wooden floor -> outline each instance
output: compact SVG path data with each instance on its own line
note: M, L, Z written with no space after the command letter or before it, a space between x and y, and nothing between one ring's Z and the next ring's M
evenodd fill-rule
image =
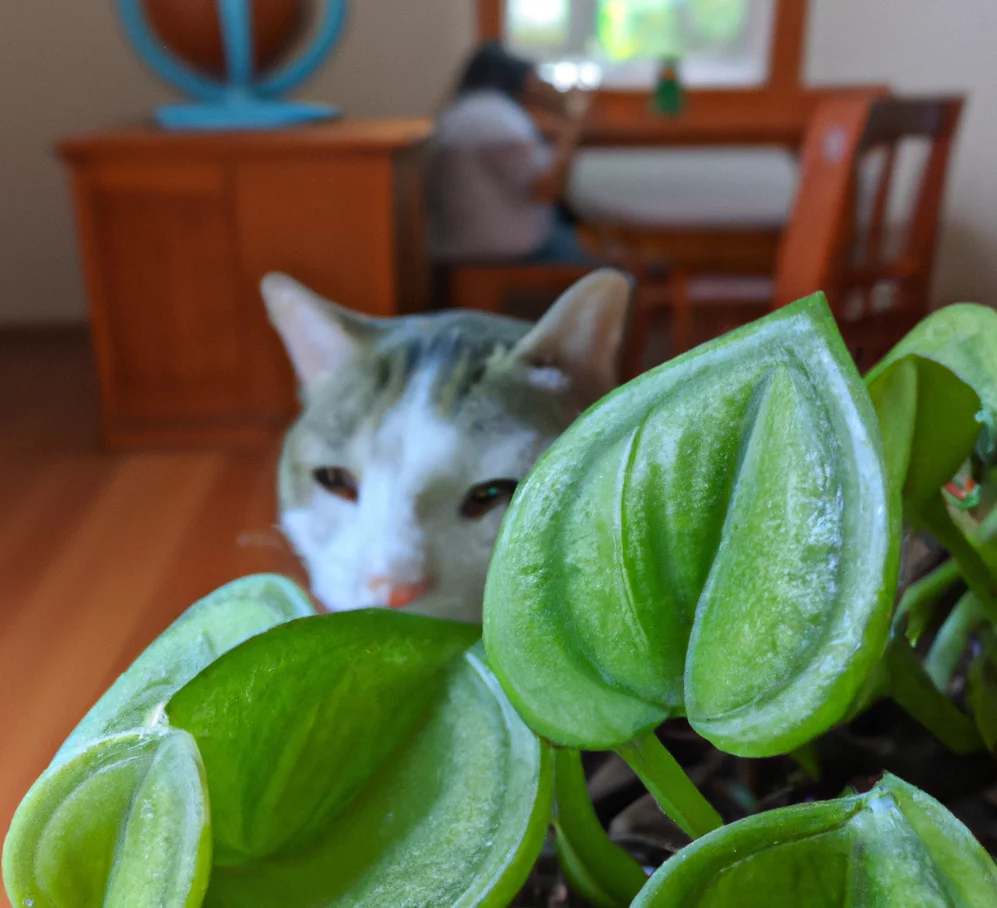
M0 336L0 828L5 833L18 802L80 717L136 655L189 604L221 584L250 572L277 571L302 579L300 569L273 526L275 516L274 469L276 446L264 451L151 452L115 456L99 450L95 380L85 334L68 332Z

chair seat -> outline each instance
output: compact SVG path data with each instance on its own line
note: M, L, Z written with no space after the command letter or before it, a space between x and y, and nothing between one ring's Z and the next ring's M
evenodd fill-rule
M486 273L498 275L524 275L550 273L572 273L578 271L591 270L599 264L587 259L562 262L534 261L518 259L475 259L460 261L435 261L434 266L448 272L472 272L476 274Z
M742 305L756 310L769 308L773 299L774 281L768 277L708 276L689 276L682 285L685 301L697 307L735 306ZM644 284L640 291L640 298L648 309L668 308L673 305L672 293L673 285L667 280Z
M541 312L544 301L549 304L575 282L594 270L592 263L540 263L511 261L503 262L492 261L443 266L448 304L453 307L475 309L497 313L508 312L521 315L524 304L526 311L535 310L539 299Z
M688 279L687 292L690 302L697 305L726 304L730 303L763 306L772 302L775 285L774 279L768 277L702 276Z

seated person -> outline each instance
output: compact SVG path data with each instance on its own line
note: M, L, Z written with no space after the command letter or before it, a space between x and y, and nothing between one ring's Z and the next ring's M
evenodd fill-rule
M495 42L481 46L467 64L451 102L439 116L432 141L427 179L431 255L440 262L508 260L562 263L591 261L580 245L574 227L558 206L587 108L587 97L579 90L564 95L539 79L531 64L513 56ZM555 139L549 145L526 109L534 107Z

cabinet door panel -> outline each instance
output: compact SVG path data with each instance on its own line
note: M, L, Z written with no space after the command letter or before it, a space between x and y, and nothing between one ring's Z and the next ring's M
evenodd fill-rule
M240 280L230 205L223 168L201 164L141 164L117 162L97 167L77 181L82 230L90 237L84 245L90 279L94 329L102 366L106 415L115 419L148 421L163 418L194 419L241 412L245 400L244 373L245 344L240 316Z

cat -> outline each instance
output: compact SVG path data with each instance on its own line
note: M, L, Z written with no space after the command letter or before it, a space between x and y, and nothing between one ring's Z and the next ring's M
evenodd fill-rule
M382 605L455 620L480 622L486 572L503 513L517 485L544 451L583 410L618 384L617 366L628 319L630 283L620 272L604 269L591 273L563 294L536 325L504 316L461 310L380 319L363 316L328 302L288 276L274 272L260 286L272 322L283 341L298 378L303 401L302 413L285 438L279 465L278 487L281 528L306 568L313 594L330 612Z

